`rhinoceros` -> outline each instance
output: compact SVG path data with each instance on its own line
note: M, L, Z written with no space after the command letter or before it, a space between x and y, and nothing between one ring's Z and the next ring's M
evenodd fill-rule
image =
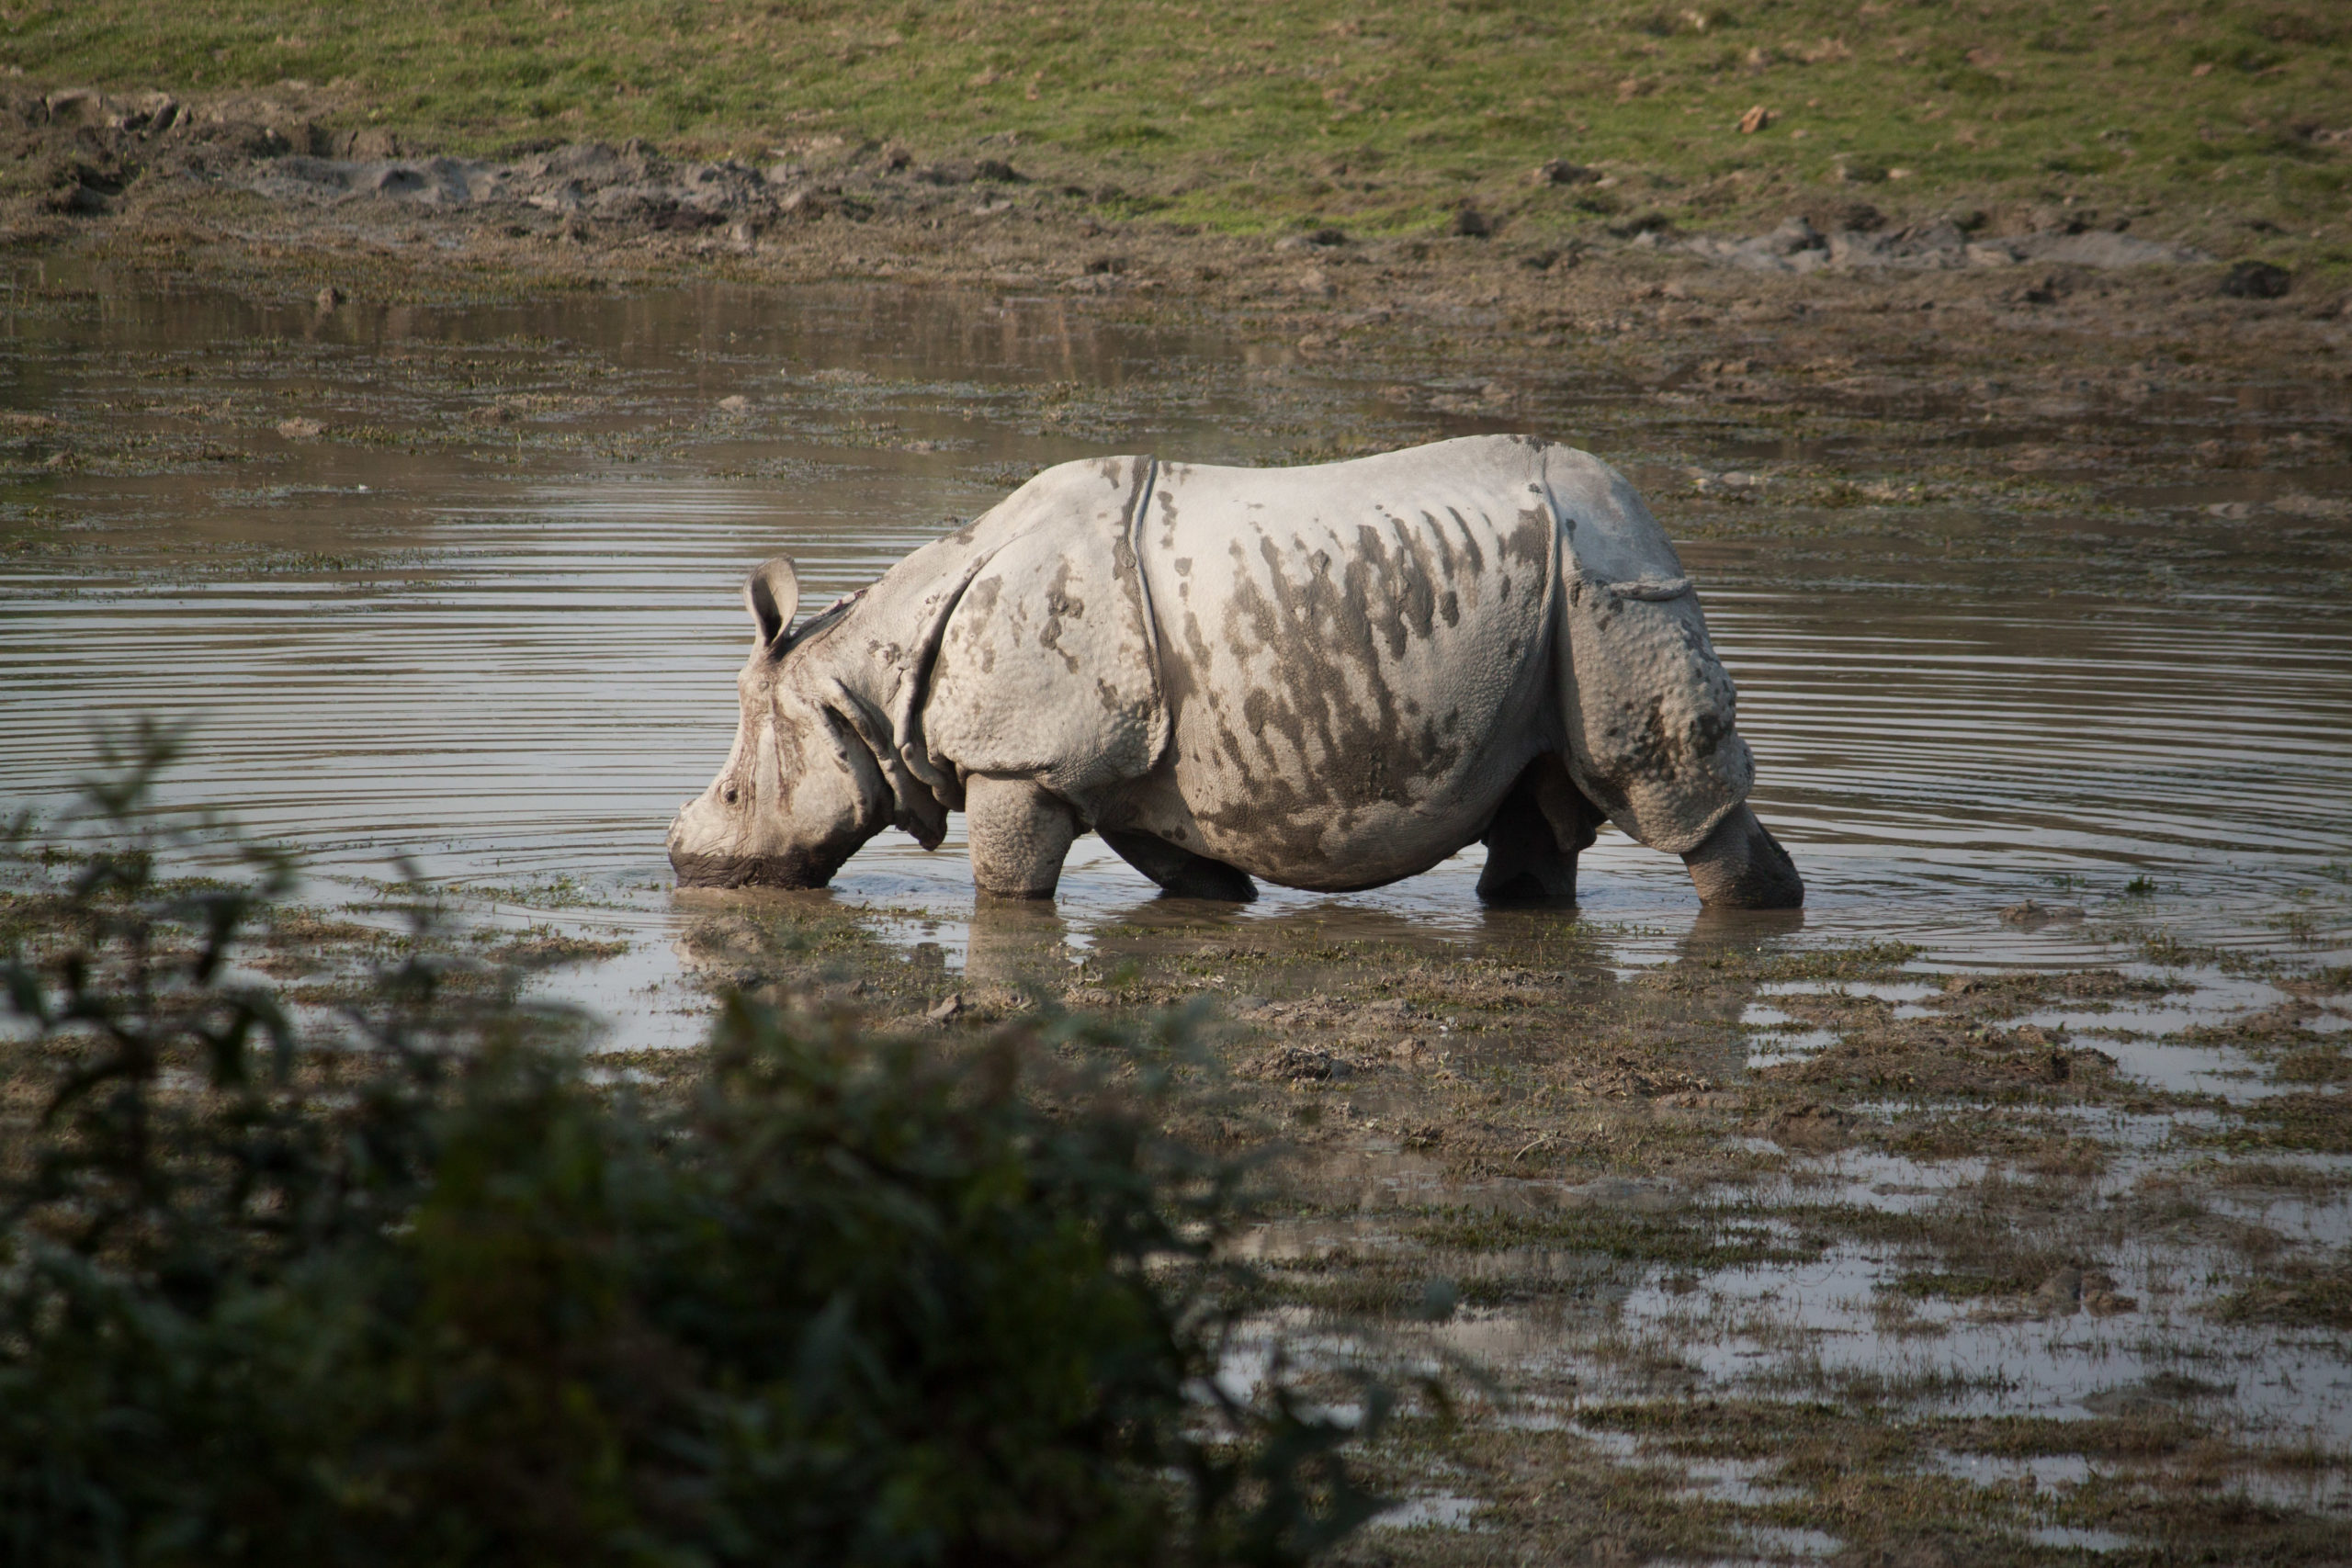
M887 825L936 848L956 808L966 812L973 879L983 895L1049 898L1074 838L1089 829L1170 895L1234 900L1254 897L1253 877L1306 890L1367 889L1425 871L1476 840L1489 848L1478 894L1492 900L1573 898L1577 857L1606 819L1643 844L1682 856L1703 902L1749 908L1794 908L1804 888L1792 860L1747 805L1754 761L1735 724L1735 686L1713 652L1690 580L1637 491L1617 470L1585 452L1529 436L1464 438L1329 465L1261 470L1119 457L1059 465L795 628L798 576L782 556L753 570L745 589L754 643L738 680L741 720L725 767L673 823L668 853L683 886L818 887Z

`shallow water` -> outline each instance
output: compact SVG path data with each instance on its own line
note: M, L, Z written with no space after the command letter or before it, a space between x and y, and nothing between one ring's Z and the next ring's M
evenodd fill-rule
M1061 302L842 288L779 293L718 288L498 309L271 309L220 298L121 294L96 277L87 298L12 313L0 338L0 411L53 415L78 468L19 467L0 499L0 800L55 807L88 761L92 725L147 712L197 726L176 795L217 805L356 888L404 854L515 920L555 908L642 939L633 956L574 986L639 1041L673 1037L658 998L676 976L663 829L727 752L744 633L738 585L747 565L780 549L796 556L809 607L863 582L953 519L979 512L1034 466L1116 449L1252 462L1334 427L1424 438L1500 425L1408 421L1340 371L1241 351L1219 337L1099 322ZM2075 592L2065 568L2015 573L1910 559L1702 538L1687 546L1759 761L1758 806L1807 874L1806 939L1902 939L1941 965L2111 962L2117 921L2199 942L2325 954L2346 945L2352 817L2352 606L2265 596L2120 598ZM849 863L831 897L890 909L887 931L962 963L971 888L956 833L933 855L890 832ZM1611 833L1587 856L1582 912L1627 966L1665 959L1697 911L1678 863ZM1343 898L1272 889L1236 922L1372 915L1475 942L1476 847L1419 879ZM1094 924L1145 904L1150 886L1090 839L1074 853L1061 904L1066 955L1082 959ZM2020 928L1997 913L2026 897L2085 906L2090 919ZM1681 471L1634 441L1612 456L1656 489ZM289 416L322 421L322 438L279 434ZM1584 389L1580 408L1605 425L1610 394Z

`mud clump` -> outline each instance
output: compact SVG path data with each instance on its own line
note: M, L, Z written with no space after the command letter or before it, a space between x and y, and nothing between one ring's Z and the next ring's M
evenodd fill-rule
M2243 262L2232 267L2222 282L2221 292L2227 297L2250 299L2273 299L2284 298L2290 290L2294 277L2286 269L2270 264L2256 262Z

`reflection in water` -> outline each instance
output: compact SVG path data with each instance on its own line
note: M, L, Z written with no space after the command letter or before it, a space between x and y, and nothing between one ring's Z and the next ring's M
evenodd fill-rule
M1051 900L989 898L978 901L969 919L964 975L971 984L1023 992L1051 985L1057 989L1069 978L1069 928Z

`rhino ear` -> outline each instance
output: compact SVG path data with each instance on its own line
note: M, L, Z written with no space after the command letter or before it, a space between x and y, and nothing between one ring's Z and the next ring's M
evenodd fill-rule
M799 592L796 570L789 558L779 556L763 562L751 572L745 587L745 605L754 621L757 646L763 649L777 650L797 610Z

